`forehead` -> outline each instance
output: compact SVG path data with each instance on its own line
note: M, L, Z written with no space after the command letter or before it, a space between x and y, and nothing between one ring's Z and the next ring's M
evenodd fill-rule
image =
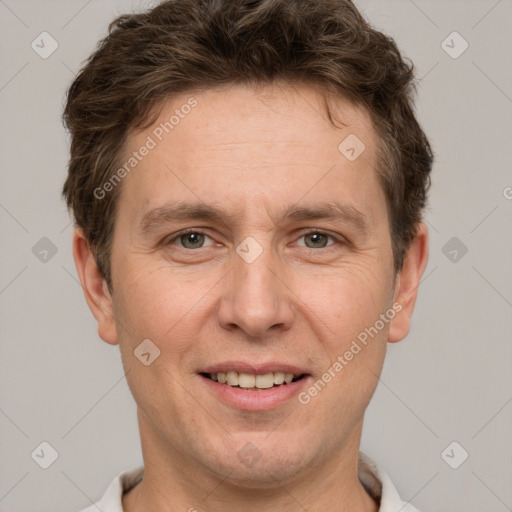
M335 197L342 202L344 198L371 210L382 197L375 170L378 139L374 131L369 114L341 97L328 97L329 111L335 123L329 120L325 95L312 85L272 84L258 87L238 85L176 95L162 103L158 119L151 126L128 137L123 158L125 162L137 152L137 164L123 182L122 202L129 203L134 217L140 220L147 212L173 200L231 205L235 216L241 219L246 213L261 207L257 199L264 200L266 209L282 210L288 204L313 200L328 203Z

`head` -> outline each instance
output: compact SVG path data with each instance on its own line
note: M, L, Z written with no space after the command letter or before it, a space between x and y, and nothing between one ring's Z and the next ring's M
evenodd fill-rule
M129 385L138 405L143 447L223 474L235 468L240 482L267 481L272 474L300 474L343 448L357 450L364 412L375 389L385 356L386 343L403 339L408 332L420 278L427 263L427 232L421 220L428 189L433 154L412 110L413 71L390 38L371 28L349 0L316 0L172 0L141 14L120 16L69 88L64 118L71 135L71 160L63 193L75 219L74 256L87 301L96 318L101 339L120 346ZM208 378L231 365L248 374L286 371L299 379L290 385L290 398L265 398L259 405L218 391L219 384ZM261 458L257 465L245 464L239 452L253 445ZM298 454L297 444L308 447Z

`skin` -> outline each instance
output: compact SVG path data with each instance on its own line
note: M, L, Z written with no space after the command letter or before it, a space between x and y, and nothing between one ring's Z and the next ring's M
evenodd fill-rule
M195 510L222 511L300 510L375 511L379 508L365 491L357 478L357 463L364 413L378 383L388 342L398 342L407 335L421 277L428 260L428 237L425 225L421 223L398 276L394 272L386 200L375 171L378 139L367 113L340 97L329 101L338 126L328 121L322 96L310 85L277 84L262 86L236 86L193 93L198 105L123 179L111 255L113 294L109 292L80 227L74 233L74 257L87 302L97 321L99 336L109 344L119 344L127 379L136 402L145 467L145 479L122 499L126 512ZM197 372L203 367L229 360L257 362L280 361L308 369L308 388L347 350L359 333L371 326L396 302L403 308L306 406L294 397L270 411L243 411L220 401ZM177 200L222 206L235 216L227 222L191 219L143 230L138 228L146 211ZM367 218L366 232L344 220L330 219L280 220L279 213L287 206L311 206L335 201L353 206ZM127 157L142 145L154 129L192 96L191 92L167 99L155 126L129 136L125 148ZM366 150L352 163L337 148L350 133L365 143ZM161 350L159 358L145 367L132 352L147 337ZM248 235L258 241L263 253L249 264L235 250ZM237 452L250 442L262 457L251 466L242 462ZM196 238L173 236L187 228L201 229L208 236Z

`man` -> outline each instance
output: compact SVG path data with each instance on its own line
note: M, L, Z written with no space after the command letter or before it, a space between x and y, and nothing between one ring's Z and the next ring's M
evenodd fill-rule
M77 223L72 248L83 291L104 342L119 345L128 384L136 402L145 467L119 474L92 511L296 511L415 511L402 501L386 474L359 450L364 413L376 388L388 342L398 342L407 335L421 277L428 259L428 234L421 217L426 200L433 154L411 108L412 66L403 61L393 41L370 27L349 0L170 0L142 14L120 16L69 89L64 119L72 137L69 173L63 193Z

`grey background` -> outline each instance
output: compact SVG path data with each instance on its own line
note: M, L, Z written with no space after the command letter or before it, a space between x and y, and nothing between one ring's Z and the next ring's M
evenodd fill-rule
M387 470L403 497L424 511L512 511L512 235L512 178L512 26L511 0L430 1L424 0L361 0L356 3L375 25L396 39L402 51L414 61L420 81L417 105L419 118L432 142L437 157L427 218L430 229L430 259L420 292L411 334L404 342L390 346L380 385L367 412L362 449ZM72 226L59 193L66 173L68 139L59 120L66 88L113 18L120 13L152 5L150 1L110 0L0 0L0 169L0 222L2 241L0 273L1 341L0 376L0 511L75 511L99 498L114 475L142 463L133 401L128 391L117 348L105 344L97 336L95 323L82 295L71 254ZM45 440L59 453L49 469L41 469L30 454ZM58 50L43 60L30 45L45 30L58 42ZM455 30L469 43L468 49L456 59L447 54L441 43ZM452 469L440 455L454 441L460 444L445 458L455 465L465 449L470 457L457 469ZM446 40L453 53L463 48L459 36Z

